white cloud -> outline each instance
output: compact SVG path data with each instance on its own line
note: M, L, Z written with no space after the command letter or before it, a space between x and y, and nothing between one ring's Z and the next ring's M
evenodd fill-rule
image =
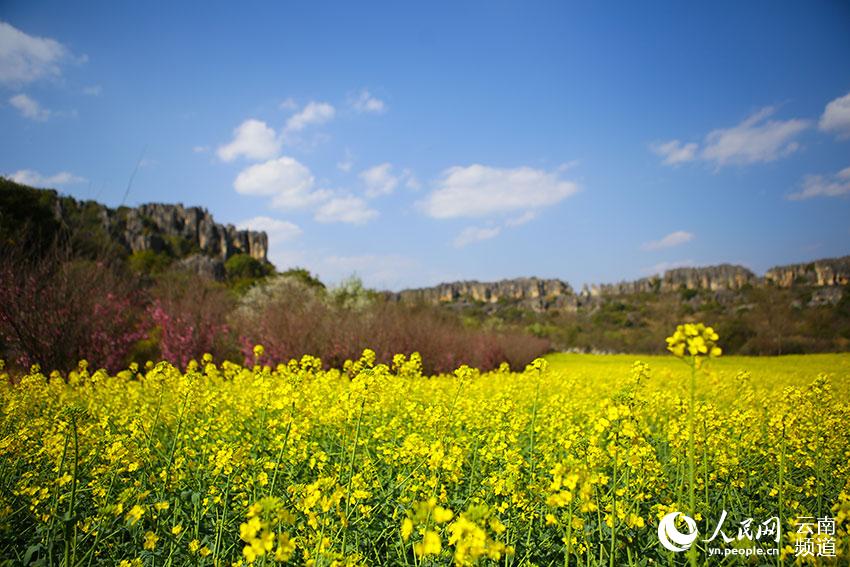
M839 137L844 138L850 137L850 93L849 93L828 103L819 121L819 128L823 131L836 133Z
M828 176L814 175L806 176L803 181L801 191L788 195L788 200L803 200L816 197L837 197L850 195L850 166L833 175Z
M641 270L643 274L648 276L653 275L661 275L665 272L672 269L686 267L693 267L695 264L694 260L688 259L687 260L671 261L660 262L650 267L645 268Z
M406 188L415 191L421 190L421 184L414 174L412 170L406 167L402 172L399 180L404 182Z
M671 233L658 240L647 242L642 245L642 250L651 251L669 248L684 244L693 240L695 235L689 232L680 230Z
M501 234L503 230L508 229L516 228L525 224L533 220L537 217L537 211L532 210L528 210L517 216L505 220L501 226L476 227L474 226L465 228L453 241L454 246L458 248L464 247L470 244L494 238Z
M800 145L792 140L794 137L809 126L809 122L801 119L792 119L784 121L766 119L776 111L771 107L765 107L732 128L714 130L706 136L701 155L702 159L715 162L719 166L730 164L747 164L772 161L794 152Z
M285 130L288 132L298 132L310 125L322 124L331 120L335 115L335 110L333 106L327 103L311 101L299 112L290 117L286 124Z
M383 163L363 171L358 175L366 188L365 192L366 196L370 198L391 194L402 182L406 188L416 191L420 189L421 185L411 169L407 168L403 169L399 175L394 175L391 163Z
M371 95L369 91L364 89L357 96L352 102L352 106L357 112L364 113L373 113L377 114L382 113L386 110L386 104L381 100Z
M573 169L577 167L581 164L581 160L577 159L562 163L558 166L556 170L559 173L564 173Z
M9 98L9 103L16 109L26 118L37 121L45 121L51 116L51 111L42 107L39 103L25 94L19 94Z
M279 109L290 111L297 109L298 105L296 101L291 97L290 97L280 102Z
M27 84L43 78L61 76L60 64L71 58L70 52L60 43L53 39L31 36L5 22L0 21L0 83L14 86Z
M15 172L9 175L9 179L21 184L37 187L53 187L81 183L87 181L83 178L64 171L48 176L46 176L34 170L24 169Z
M388 163L384 163L362 171L359 175L366 188L365 195L371 198L392 193L399 183L399 179L392 174L392 166Z
M575 183L562 179L556 174L527 167L507 169L475 164L467 167L457 166L445 170L434 191L418 204L430 217L438 218L477 217L521 211L535 210L555 204L577 192L578 188Z
M654 144L650 146L653 152L664 158L663 163L667 165L674 165L695 159L698 146L696 143L684 143L678 140L672 140L667 142Z
M706 135L701 147L695 143L685 143L679 140L674 140L650 146L651 150L664 158L663 163L667 165L674 165L697 159L712 162L719 167L730 164L744 165L761 162L769 162L788 155L799 149L799 143L793 140L797 135L810 126L809 121L801 119L777 120L768 120L775 112L774 107L766 107L753 114L737 125L729 128L715 129Z
M99 96L102 94L103 90L101 85L91 85L83 88L82 92L86 95L93 96Z
M222 161L229 162L241 156L255 160L269 159L277 154L280 149L280 143L274 130L264 122L254 119L248 119L233 130L233 140L228 144L218 147L217 154Z
M506 220L505 225L507 227L512 228L521 226L535 219L537 215L535 211L527 211L517 217Z
M205 153L209 151L209 146L205 146L199 145L193 147L192 150L195 153Z
M377 217L379 213L376 210L369 208L364 200L353 196L345 196L341 197L335 197L320 206L315 213L315 220L319 222L326 223L339 222L353 224L364 224Z
M454 240L454 247L461 248L473 243L491 239L499 235L502 230L498 227L466 227Z
M300 208L314 205L325 200L330 196L330 192L325 190L316 190L314 177L308 168L293 158L284 156L251 166L239 173L234 183L234 187L239 194L271 197L271 206L278 208Z
M259 216L240 222L236 227L242 230L264 231L268 235L270 243L279 243L295 239L303 233L302 229L294 223L288 221L284 221L266 216Z

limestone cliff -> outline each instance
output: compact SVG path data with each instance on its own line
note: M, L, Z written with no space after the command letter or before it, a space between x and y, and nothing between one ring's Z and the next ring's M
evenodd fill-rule
M536 311L544 311L550 309L575 309L576 297L570 285L558 279L540 279L531 277L506 280L488 283L476 281L464 281L441 284L435 287L405 290L396 295L398 300L409 302L423 301L429 303L479 302L487 304L494 304L502 302L511 302Z
M836 304L843 294L842 286L850 284L850 256L820 260L810 263L776 267L768 271L762 278L743 266L727 264L704 267L687 267L668 270L662 275L617 283L585 285L577 295L568 283L555 279L521 278L491 282L465 281L446 283L427 288L404 290L394 295L397 300L410 302L419 301L435 304L467 304L476 302L487 305L508 303L536 311L563 310L574 311L581 305L594 305L605 298L644 293L658 293L677 292L683 289L709 291L730 294L749 286L759 287L767 285L786 287L801 285L819 288L830 288L814 294L809 306Z
M808 263L774 267L767 271L764 279L780 287L790 287L796 284L820 286L847 285L850 281L850 255L838 258L822 259Z
M265 232L239 230L232 225L223 225L215 222L211 214L205 209L197 207L185 207L181 204L144 204L135 208L125 207L113 209L92 201L81 202L68 198L60 198L55 203L55 214L62 222L79 224L83 212L89 221L96 219L107 234L130 253L148 250L156 252L170 251L177 252L179 256L202 255L223 262L235 254L243 253L263 262L267 261L268 239Z
M639 293L677 291L683 288L695 290L737 290L746 285L756 284L758 279L751 271L742 266L725 264L715 266L701 267L687 267L668 270L661 276L655 276L632 281L612 284L596 284L582 287L582 296L596 297Z

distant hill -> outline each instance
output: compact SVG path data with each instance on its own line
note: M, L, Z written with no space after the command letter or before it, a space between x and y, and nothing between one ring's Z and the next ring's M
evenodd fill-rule
M265 232L238 230L234 226L218 224L206 209L175 204L144 204L137 207L120 207L113 209L95 201L81 201L59 194L54 190L28 187L0 177L0 243L7 246L23 245L36 251L58 240L67 243L77 254L93 256L106 254L129 257L135 264L152 266L177 262L188 269L219 279L223 279L225 262L241 254L267 266L268 238Z
M761 278L743 266L725 264L716 266L672 269L660 275L627 282L586 286L576 293L568 283L555 279L521 278L490 282L466 281L446 283L427 288L411 289L388 295L394 301L438 305L462 315L469 324L491 328L506 325L521 325L535 335L550 339L558 349L595 350L622 352L658 352L664 349L664 338L681 321L703 321L717 327L727 351L752 354L772 354L850 350L850 256L771 268Z
M819 290L813 304L838 303L841 299L844 287L850 282L850 255L838 258L819 259L812 262L773 267L761 278L743 266L726 264L704 267L687 267L668 270L661 275L621 283L585 285L579 294L567 283L558 279L518 278L493 282L463 281L440 284L432 287L403 290L394 296L401 301L423 301L436 304L471 303L496 304L516 304L538 312L554 310L576 311L580 306L592 305L601 299L632 295L674 292L689 290L723 292L738 291L751 287L778 287L783 288L800 287L825 288Z
M664 348L664 338L682 321L703 321L718 328L726 352L769 354L850 350L850 256L771 268L761 277L742 266L723 264L718 266L677 268L660 275L626 282L589 285L577 292L566 282L557 279L521 278L491 282L463 281L378 295L391 302L438 305L462 317L468 326L489 330L520 328L550 341L559 350L630 352L661 352ZM93 201L79 201L51 190L35 189L0 177L0 247L37 253L60 241L76 255L90 258L119 257L137 272L153 275L174 266L227 282L242 291L275 271L267 259L268 239L264 232L247 231L216 223L207 209L169 204L148 204L114 209ZM322 286L304 270L290 270L291 275L301 275Z

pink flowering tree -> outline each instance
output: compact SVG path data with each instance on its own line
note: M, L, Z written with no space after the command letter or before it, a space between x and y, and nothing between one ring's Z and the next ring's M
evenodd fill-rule
M103 262L71 259L55 250L40 258L28 258L11 254L0 261L0 338L6 356L23 368L38 362L46 370L68 370L76 366L79 360L86 359L95 367L104 367L114 373L125 366L134 343L144 336L145 322L141 296L133 280L116 267Z
M233 307L233 299L229 291L220 285L195 275L185 274L170 274L162 279L153 291L154 298L148 309L150 319L159 331L160 339L159 345L161 356L176 365L183 367L192 359L198 360L207 352L222 358L228 356L234 348L227 319Z

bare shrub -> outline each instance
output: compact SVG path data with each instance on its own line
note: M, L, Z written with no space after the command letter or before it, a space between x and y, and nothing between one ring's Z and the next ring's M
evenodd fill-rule
M125 366L132 345L143 336L144 314L140 306L140 293L132 278L118 266L103 260L74 259L64 248L54 246L42 255L25 255L18 248L0 257L0 328L7 356L23 368L37 362L47 370L69 370L85 357L94 365L116 371Z
M192 359L198 360L206 353L215 354L219 359L232 357L237 353L227 320L236 303L230 291L222 285L206 278L184 271L172 271L161 277L151 291L152 299L148 309L149 316L158 329L160 354L163 359L183 367Z
M410 306L373 297L368 301L340 301L340 294L313 289L292 278L278 277L249 291L235 313L234 325L237 330L246 362L253 361L253 346L260 343L266 348L261 362L268 363L282 362L308 354L319 356L327 366L341 367L345 360L358 358L365 347L374 350L380 361L389 362L396 353L409 354L416 351L422 355L426 373L448 372L465 363L483 369L492 369L505 362L519 368L550 349L548 341L519 332L488 332L466 328L456 316L432 306Z

